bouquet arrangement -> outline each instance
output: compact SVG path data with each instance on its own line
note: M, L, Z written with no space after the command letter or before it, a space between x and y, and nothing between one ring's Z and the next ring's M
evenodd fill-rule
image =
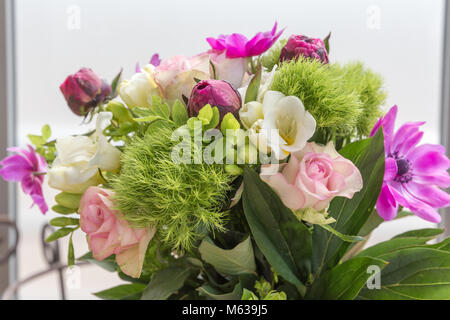
M429 243L444 231L440 229L424 229L407 232L368 248L363 248L372 231L382 222L414 214L425 220L437 223L442 219L436 210L450 205L450 197L442 188L450 187L449 161L441 145L420 144L424 122L409 122L395 129L397 105L384 114L382 110L386 95L381 77L359 63L340 64L329 62L329 36L322 40L301 35L281 39L276 23L271 31L257 33L251 40L238 33L206 39L211 49L192 57L177 56L161 61L156 53L144 67L137 64L135 74L128 80L121 80L121 73L109 84L90 69L84 68L67 78L60 88L71 110L86 121L95 121L95 130L80 135L51 139L51 128L45 124L40 135L28 135L31 145L27 149L9 148L13 154L1 161L0 175L6 180L18 182L44 214L49 211L41 188L46 178L50 187L60 190L51 209L62 215L49 221L56 229L47 242L69 236L68 265L76 264L72 240L73 232L84 232L91 251L77 259L92 262L119 275L127 283L95 294L104 299L420 299L450 298L450 239Z

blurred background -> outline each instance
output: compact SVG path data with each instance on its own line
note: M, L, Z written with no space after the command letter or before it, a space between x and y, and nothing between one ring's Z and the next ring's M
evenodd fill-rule
M294 33L323 38L332 31L330 61L343 63L360 60L384 77L388 97L385 110L396 103L400 108L398 122L413 121L426 121L424 143L441 143L442 92L445 15L445 0L398 0L394 1L366 0L273 1L263 0L253 1L231 0L226 1L168 0L160 1L126 0L0 0L2 4L8 2L1 24L10 26L12 38L1 38L6 44L4 50L10 62L2 64L2 85L9 90L9 100L2 98L1 108L6 110L6 104L13 105L14 117L0 112L1 146L15 144L23 147L27 144L26 135L30 133L39 134L42 124L51 124L54 138L89 131L67 107L59 88L66 76L88 66L109 81L123 68L125 78L133 74L136 63L146 63L156 51L162 59L175 55L192 55L209 49L205 37L236 32L252 37L256 32L270 30L276 20L287 38ZM8 268L0 269L0 285L22 279L48 268L41 249L41 227L53 217L52 212L43 217L36 207L31 208L31 200L20 192L9 191L9 209L5 208L8 192L3 181L0 198L4 205L0 211L15 216L21 236L16 259L11 260ZM68 299L93 299L92 293L120 284L117 275L93 266L79 268L78 281L67 288ZM50 273L20 287L17 299L59 299L58 274ZM407 230L434 226L413 216L399 220L384 224L374 232L369 245L389 238ZM79 231L74 237L75 255L80 256L88 251L83 234ZM67 243L61 244L61 257L65 263ZM56 193L47 188L45 192L46 199L51 200ZM74 274L63 274L67 278Z

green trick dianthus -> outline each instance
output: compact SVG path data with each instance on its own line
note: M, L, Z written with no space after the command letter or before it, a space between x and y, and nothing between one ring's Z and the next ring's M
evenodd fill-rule
M344 86L354 89L358 94L363 107L363 110L358 119L357 126L357 132L359 136L368 136L374 125L382 113L380 108L385 102L387 95L383 88L383 80L381 76L364 67L364 65L360 62L354 62L342 66L338 64L333 64L332 67L337 74L341 73L343 77L342 81Z
M224 172L223 166L203 164L177 164L173 162L171 157L172 149L178 142L171 140L172 133L175 128L169 125L162 126L141 138L137 137L125 149L121 159L122 166L120 174L111 182L115 193L115 201L117 208L133 226L142 227L156 225L158 229L158 237L166 244L176 249L189 250L204 231L221 230L225 222L225 214L222 209L227 200L227 193L230 189L231 177Z

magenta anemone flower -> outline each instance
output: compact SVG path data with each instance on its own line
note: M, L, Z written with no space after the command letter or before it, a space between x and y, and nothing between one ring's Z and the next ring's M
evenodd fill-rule
M221 35L217 38L207 38L206 40L211 46L213 50L220 52L226 51L226 58L242 58L260 55L268 50L278 39L284 30L284 29L277 33L277 22L275 22L273 29L267 32L258 32L252 39L248 40L244 35L235 33L228 35Z
M403 124L394 134L394 127L397 114L397 106L393 106L385 116L380 118L371 132L372 137L382 125L383 129L386 156L384 182L376 206L378 212L384 220L390 220L395 217L400 206L405 207L422 219L439 224L441 218L436 209L450 205L450 195L440 189L450 187L450 177L447 171L450 166L450 161L445 153L445 149L442 145L425 144L417 146L424 134L418 128L426 122L411 122Z
M31 146L28 146L29 150L22 149L16 147L7 149L7 151L17 153L7 157L0 162L1 167L0 174L4 180L11 181L20 182L24 193L30 195L34 203L39 207L40 211L44 214L48 211L48 207L43 196L42 185L47 167L45 159L41 155L37 154Z

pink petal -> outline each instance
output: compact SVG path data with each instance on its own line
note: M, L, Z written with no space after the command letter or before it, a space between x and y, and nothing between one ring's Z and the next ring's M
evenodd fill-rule
M385 181L389 181L395 178L397 174L398 170L397 164L395 160L392 158L386 158L385 163L385 174L384 179Z
M437 187L428 185L424 185L410 182L412 183L405 184L404 187L412 196L434 208L438 208L450 206L450 195L446 192L442 190Z
M299 209L304 207L305 201L305 196L293 185L289 184L285 177L280 173L274 175L269 178L268 183L278 195L284 204L290 209L295 210Z
M414 170L421 173L430 174L441 171L446 171L450 166L450 161L444 153L438 152L430 149L426 152L422 152L419 156L414 156L413 160L409 158L412 162L412 166ZM422 147L427 145L423 145Z
M450 187L450 176L447 171L441 171L443 172L435 173L432 175L422 175L422 173L415 174L414 179L414 181L420 184L426 184L435 185L442 188L446 188Z
M385 220L392 220L396 215L398 211L398 204L391 191L388 185L384 184L381 190L379 197L377 201L376 206L377 211L381 217Z

